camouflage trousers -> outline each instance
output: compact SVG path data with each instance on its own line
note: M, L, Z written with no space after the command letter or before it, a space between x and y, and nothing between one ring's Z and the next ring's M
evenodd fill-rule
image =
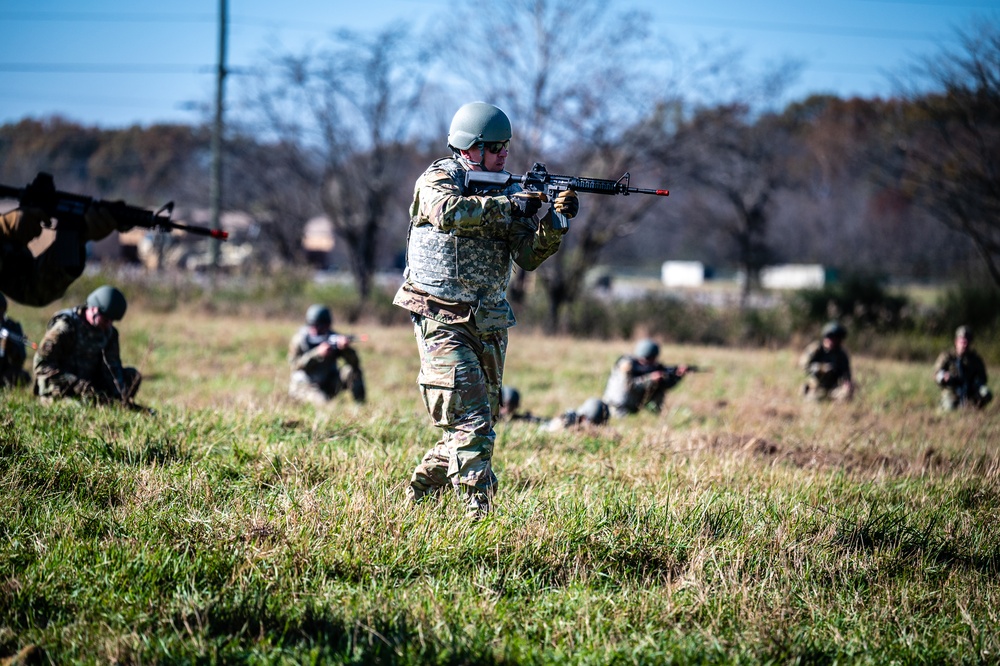
M467 504L470 515L481 515L490 511L498 483L492 464L495 436L493 426L499 407L503 369L508 339L506 330L480 333L473 322L450 325L415 315L414 331L419 350L421 367L418 381L425 406L435 425L442 430L442 437L424 456L413 472L406 495L415 502L429 494L439 493L449 484Z
M832 400L838 402L846 402L852 400L853 396L853 391L851 385L844 383L831 385L821 381L816 376L809 376L802 388L803 395L807 400L818 401Z
M110 373L104 372L82 393L78 391L76 385L68 385L63 381L58 381L63 377L35 377L34 393L47 402L55 399L68 398L79 398L101 404L132 401L139 389L142 381L142 374L135 367L122 367L121 385L110 377Z
M988 387L981 386L976 389L970 391L968 395L962 395L952 387L945 387L941 392L940 408L944 411L952 411L964 407L972 407L980 409L990 403L993 397L992 393Z

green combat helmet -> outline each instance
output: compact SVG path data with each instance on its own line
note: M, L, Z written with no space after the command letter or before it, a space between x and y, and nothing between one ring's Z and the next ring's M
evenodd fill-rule
M460 107L453 117L448 134L448 145L455 150L467 150L477 143L485 143L509 141L512 137L512 129L510 121L506 114L496 106L482 102L471 102Z
M576 411L578 416L586 418L589 423L596 425L600 425L608 421L610 415L610 411L608 405L598 398L590 398L583 403Z
M519 391L515 388L507 386L503 386L501 390L501 405L505 407L510 412L514 412L519 408L520 398Z
M113 321L119 321L124 317L127 307L127 303L125 298L121 291L112 286L104 285L96 289L87 297L86 304L89 307L97 307L100 313L105 317Z
M331 311L326 306L318 304L313 304L308 308L305 319L306 324L310 326L331 326L333 319Z
M646 359L654 359L658 357L660 349L657 343L650 339L643 339L637 343L634 350L634 354L637 358Z
M847 337L847 330L843 325L836 321L830 321L822 328L822 338L837 338L842 340Z
M957 328L955 334L955 338L964 338L969 342L973 342L973 332L970 326L963 325Z

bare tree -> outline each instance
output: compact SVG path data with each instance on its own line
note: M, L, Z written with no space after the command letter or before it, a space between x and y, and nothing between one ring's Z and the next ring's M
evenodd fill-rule
M902 160L901 179L904 188L940 222L970 238L983 260L994 283L1000 288L1000 20L983 21L972 30L958 32L959 44L922 61L916 72L918 85L928 81L934 90L930 93L910 93L917 113L899 146Z
M330 220L337 238L347 246L351 271L355 279L362 304L370 297L383 229L394 215L403 220L409 188L398 185L413 180L403 173L411 165L399 155L406 149L425 89L427 57L404 27L390 27L368 38L352 32L337 32L327 47L302 54L284 54L274 58L272 69L258 78L247 108L253 126L283 148L279 154L283 168L273 170L280 179L267 178L267 167L260 170L266 196L258 199L289 233L300 234L307 219L286 216L290 212L298 217L308 208L292 190L312 192L313 202Z
M671 59L664 42L652 39L649 16L603 0L498 0L487 5L464 5L458 12L448 38L450 52L475 53L483 66L462 69L468 97L496 103L512 117L514 138L508 163L513 172L523 172L537 161L546 163L550 172L613 179L634 166L635 145L629 141L629 129L649 112L656 103L675 88L671 83L664 83ZM537 271L549 302L549 329L558 327L561 310L582 293L584 273L596 264L603 248L615 237L631 233L644 211L657 200L638 196L608 197L582 195L581 215L573 221L560 251ZM523 273L516 275L510 295L515 301L521 296ZM633 184L652 187L643 173ZM650 74L658 66L659 82Z

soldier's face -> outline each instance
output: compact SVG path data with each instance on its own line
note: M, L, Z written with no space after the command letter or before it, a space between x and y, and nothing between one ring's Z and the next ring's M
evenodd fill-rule
M969 346L968 339L964 337L955 337L955 346L956 352L960 355L966 352Z
M95 306L87 308L85 315L88 322L91 325L102 330L107 330L111 328L113 323L113 320L103 315L97 307Z
M508 153L509 142L500 142L495 145L492 144L488 145L480 144L474 145L471 149L461 151L466 158L473 162L478 162L482 164L482 169L486 171L495 172L503 171ZM498 152L493 152L494 148Z

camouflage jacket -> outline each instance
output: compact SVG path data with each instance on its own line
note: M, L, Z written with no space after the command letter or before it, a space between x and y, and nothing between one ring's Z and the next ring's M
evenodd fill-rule
M504 197L521 191L520 185L512 185L496 196L466 195L464 187L465 168L455 158L442 158L433 163L417 180L410 209L411 223L407 246L408 263L403 284L395 296L393 303L416 314L448 324L474 321L479 331L505 330L516 323L505 294L513 264L532 271L559 249L563 232L552 229L550 212L540 219L511 218L510 202Z
M288 360L293 372L303 372L313 384L322 385L329 380L333 374L337 373L337 365L339 360L343 360L353 366L358 366L358 358L356 352L350 347L341 350L334 347L329 355L320 354L319 346L330 339L330 335L337 335L332 329L327 335L311 336L309 326L303 326L291 338L288 351Z
M639 358L626 355L617 360L609 376L602 400L610 406L630 412L636 412L655 396L658 391L667 391L681 381L682 377L676 374L676 367L671 368L658 363L646 364ZM651 374L657 371L665 372L665 377L661 379L654 379Z
M820 386L828 390L836 388L841 382L852 381L849 357L845 350L840 348L826 350L820 340L810 344L804 351L799 361L800 365L809 377L814 377Z
M113 326L106 331L89 324L86 319L84 305L57 312L50 321L33 362L36 387L36 393L43 395L50 393L71 394L73 386L80 380L98 384L120 386L125 386L122 364L120 358L118 330Z
M971 394L978 390L980 386L985 386L988 380L986 368L982 358L974 351L970 349L960 356L953 351L947 351L940 354L935 364L935 381L943 388L951 388L962 394ZM943 379L946 372L949 376L948 380Z

